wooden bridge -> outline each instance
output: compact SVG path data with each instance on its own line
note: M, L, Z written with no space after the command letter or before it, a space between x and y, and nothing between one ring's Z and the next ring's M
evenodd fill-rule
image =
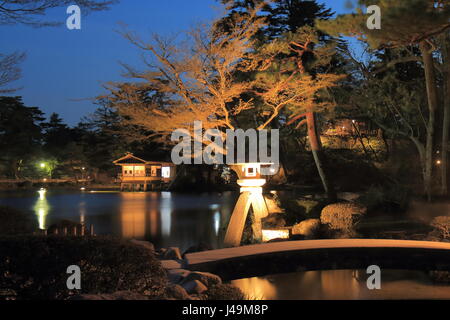
M209 272L219 275L225 280L261 276L271 274L315 270L356 269L365 269L372 265L377 265L382 269L398 269L432 271L430 270L450 271L450 243L438 242L394 240L368 239L334 239L332 240L291 241L246 246L193 253L185 255L185 263L183 267L190 270Z

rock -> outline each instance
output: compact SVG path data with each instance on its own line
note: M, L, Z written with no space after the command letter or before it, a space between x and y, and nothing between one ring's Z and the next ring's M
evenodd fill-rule
M305 239L312 239L316 238L318 233L320 229L321 223L319 219L309 219L303 221L296 225L292 228L292 234L295 235L301 235L305 237Z
M173 269L168 271L168 278L171 283L178 284L182 282L191 272L187 270L183 269Z
M180 249L176 247L171 247L167 249L167 251L162 254L162 258L165 260L182 260L182 255L181 257Z
M277 213L273 214L271 214L268 216L262 219L262 222L263 228L279 228L284 227L286 226L286 222L284 218L283 219L283 214Z
M130 242L134 244L142 247L149 250L149 251L153 253L155 252L155 248L153 244L149 242L145 241L135 240L130 240Z
M167 249L165 248L160 248L160 249L156 251L156 254L161 257L165 256L164 255L167 251Z
M198 280L199 281L206 286L209 287L223 283L220 277L214 274L209 273L205 272L190 272L183 281L183 283L185 283Z
M198 280L191 280L193 281L189 281L182 284L182 287L190 294L201 294L207 291L208 289L203 283Z
M175 260L162 260L160 261L163 268L167 270L177 269L181 269L182 268L182 264L179 262Z
M172 298L178 300L187 300L190 298L189 295L186 290L182 286L178 285L171 285L166 288L166 295L169 299Z

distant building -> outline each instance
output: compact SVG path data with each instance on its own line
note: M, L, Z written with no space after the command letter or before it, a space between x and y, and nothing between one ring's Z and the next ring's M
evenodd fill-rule
M127 189L137 191L147 191L162 187L173 181L176 175L176 167L173 163L157 161L147 161L137 157L131 153L127 153L125 156L113 162L116 165L121 167L122 171L119 175L121 183L121 190Z

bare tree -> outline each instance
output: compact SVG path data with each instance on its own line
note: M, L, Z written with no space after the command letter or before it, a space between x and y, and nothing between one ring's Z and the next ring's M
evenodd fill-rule
M16 89L1 89L3 87L10 83L19 79L21 75L21 70L19 66L25 58L25 54L23 53L16 52L11 54L7 55L0 54L0 89L0 94L13 92Z
M126 65L128 76L142 81L131 83L111 83L107 85L111 102L123 117L131 124L140 126L152 132L151 136L167 137L176 129L193 130L193 121L202 121L204 129L218 129L222 131L236 128L235 117L243 111L252 108L252 101L242 99L243 94L254 86L254 81L250 80L239 81L237 74L241 72L247 72L250 65L245 62L254 49L253 37L263 24L263 19L257 16L257 8L247 16L238 18L226 33L221 31L220 26L214 24L209 28L202 25L188 34L191 45L175 45L170 41L166 41L155 35L151 44L144 42L131 32L123 32L124 37L153 58L154 63L146 59L145 62L149 70L140 72Z
M62 22L49 21L40 18L50 9L72 5L78 5L83 9L85 13L92 11L100 11L108 9L114 3L118 2L118 0L107 0L103 1L93 0L4 0L0 2L0 25L6 25L23 24L35 27L57 26L62 24Z

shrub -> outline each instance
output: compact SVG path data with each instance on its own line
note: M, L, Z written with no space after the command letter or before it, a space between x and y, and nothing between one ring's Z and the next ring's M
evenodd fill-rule
M436 229L435 230L439 232L442 238L446 239L450 238L450 217L448 216L440 216L435 218L431 221L431 226Z
M288 225L293 225L302 221L306 219L310 219L319 218L321 211L324 206L324 203L316 200L307 199L303 198L297 198L299 199L294 199L286 201L286 213L284 217Z
M4 235L27 234L32 233L38 229L37 221L31 215L15 209L8 207L0 206L0 235Z
M331 230L344 232L348 236L354 235L354 231L355 227L360 220L363 215L366 214L367 210L366 208L362 206L355 203L335 203L337 204L332 204L326 207L322 210L321 219L320 217L321 223L327 225Z
M14 292L14 296L18 299L26 300L31 299L65 299L73 295L84 294L105 294L120 291L131 291L144 294L152 297L161 297L164 293L167 279L165 271L152 253L144 248L132 244L128 242L107 238L36 237L0 237L0 292ZM66 285L67 277L67 266L78 265L81 269L81 290L68 290Z
M238 288L230 284L221 284L210 287L206 293L208 300L245 300L245 296L243 292Z

